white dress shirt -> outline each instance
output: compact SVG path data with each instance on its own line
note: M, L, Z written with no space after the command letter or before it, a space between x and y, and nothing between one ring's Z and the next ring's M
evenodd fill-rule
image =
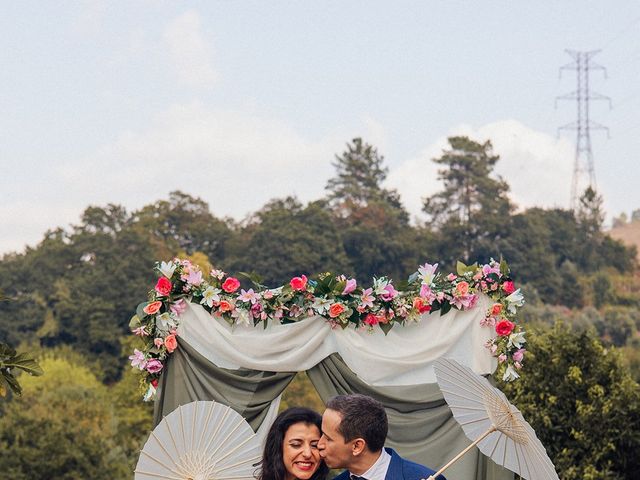
M391 461L391 455L383 448L380 455L376 461L366 472L361 475L356 475L350 472L351 476L355 476L369 480L385 480L386 475Z

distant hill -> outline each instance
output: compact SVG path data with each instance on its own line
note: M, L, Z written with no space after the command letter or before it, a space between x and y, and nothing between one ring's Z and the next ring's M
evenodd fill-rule
M640 221L633 221L635 222L628 223L624 225L613 228L608 232L611 237L622 242L627 245L632 246L636 246L638 252L640 253Z

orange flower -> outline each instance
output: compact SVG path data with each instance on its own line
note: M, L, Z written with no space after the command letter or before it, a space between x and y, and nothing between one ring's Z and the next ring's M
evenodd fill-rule
M335 303L330 306L329 311L329 316L332 318L336 318L346 310L344 306L339 303Z
M232 303L225 300L221 300L219 306L219 311L222 312L226 312L231 311L234 309L234 305Z
M469 284L465 281L461 281L463 282L459 282L456 286L456 292L457 296L462 296L467 295L467 294L469 290Z
M146 305L143 309L144 312L149 315L153 315L157 313L160 309L162 305L162 301L155 301Z
M164 340L164 344L168 352L171 353L177 348L177 340L175 335L173 334L167 336Z
M497 316L498 315L502 312L503 306L503 305L499 303L495 303L492 307L491 311L491 315L493 316Z

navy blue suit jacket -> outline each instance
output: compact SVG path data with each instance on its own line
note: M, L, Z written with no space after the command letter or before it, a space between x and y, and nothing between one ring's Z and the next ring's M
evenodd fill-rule
M391 459L385 480L419 480L428 478L431 475L435 473L435 471L429 468L411 461L404 459L397 454L393 449L385 447L385 450L391 455ZM349 471L346 470L333 479L335 480L349 480ZM439 480L446 480L444 476L441 475L436 478Z

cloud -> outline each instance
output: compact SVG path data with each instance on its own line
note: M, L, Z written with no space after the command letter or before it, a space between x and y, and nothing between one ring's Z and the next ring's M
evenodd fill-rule
M172 65L178 79L187 86L196 87L209 87L217 80L217 74L211 63L212 54L211 49L202 31L200 14L193 10L189 10L172 20L166 28L163 34L163 39L168 49Z
M530 128L515 120L502 120L476 128L465 125L461 125L450 130L448 134L438 139L423 149L420 154L403 162L389 174L387 185L400 190L405 205L412 215L422 218L422 199L441 190L442 184L437 178L438 167L431 159L439 157L448 146L447 137L455 135L466 135L479 142L491 140L494 152L501 156L494 171L503 177L510 186L510 198L521 208L536 206L545 207L568 207L573 166L573 148L569 140L556 138Z

